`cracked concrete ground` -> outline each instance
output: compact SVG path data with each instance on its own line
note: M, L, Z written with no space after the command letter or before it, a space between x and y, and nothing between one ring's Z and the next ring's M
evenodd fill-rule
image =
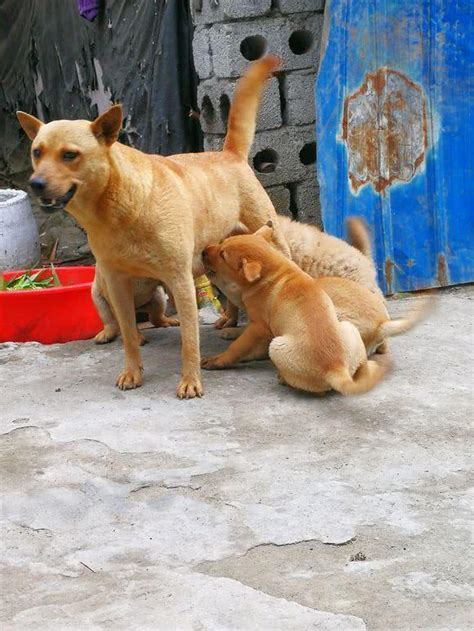
M278 385L272 364L263 361L225 372L204 373L206 396L201 400L179 402L173 395L179 374L179 329L146 331L150 343L144 348L145 380L143 388L123 394L112 386L122 360L120 342L99 348L90 341L47 347L35 344L5 345L0 349L2 484L2 629L307 630L465 630L473 628L470 539L472 527L472 497L469 483L472 443L473 292L469 288L443 293L438 309L416 330L391 342L396 366L388 379L376 390L360 398L345 398L332 394L321 400ZM226 346L210 327L201 328L204 355ZM408 307L411 299L391 302L392 313Z

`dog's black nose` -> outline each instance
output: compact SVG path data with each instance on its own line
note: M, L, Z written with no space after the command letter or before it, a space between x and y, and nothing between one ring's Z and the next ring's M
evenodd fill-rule
M34 193L38 195L42 193L46 188L46 184L47 184L45 179L41 177L34 177L29 180L29 182L30 186Z

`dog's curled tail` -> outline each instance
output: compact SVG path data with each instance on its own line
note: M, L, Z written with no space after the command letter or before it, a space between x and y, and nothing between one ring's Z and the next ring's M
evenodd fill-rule
M346 222L349 240L350 244L357 249L368 258L372 260L372 251L370 235L367 225L363 219L358 217L349 217Z
M326 378L330 386L335 390L344 395L358 395L366 393L373 388L383 379L387 372L389 367L388 362L381 363L381 361L367 360L367 362L360 367L352 378L346 367L326 373Z
M238 83L233 98L229 114L227 134L224 143L223 149L237 154L246 160L254 137L257 113L261 95L266 81L280 65L280 61L276 56L267 55L252 64Z
M413 328L427 317L433 310L436 304L436 298L435 294L427 292L427 296L424 298L418 298L416 302L420 302L409 314L404 317L392 319L381 324L378 330L378 333L381 338L396 336L405 333Z

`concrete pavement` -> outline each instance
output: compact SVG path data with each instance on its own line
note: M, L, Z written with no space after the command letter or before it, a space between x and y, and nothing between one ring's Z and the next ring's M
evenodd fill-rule
M144 347L145 381L142 389L124 393L112 387L122 361L120 341L101 348L89 341L53 346L4 344L0 350L2 488L2 629L307 630L466 630L473 627L470 539L472 528L472 490L468 479L472 464L473 291L469 288L443 292L438 309L416 330L391 342L395 364L393 372L379 388L360 398L344 398L334 393L320 400L278 385L271 362L258 362L227 371L204 373L206 395L202 400L178 401L174 395L180 368L179 329L147 330L148 345ZM201 327L203 355L226 346L211 327ZM395 313L408 307L411 299L390 302L390 310Z

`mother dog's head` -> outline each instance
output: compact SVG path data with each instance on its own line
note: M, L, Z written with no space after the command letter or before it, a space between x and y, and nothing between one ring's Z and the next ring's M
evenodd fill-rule
M32 141L31 154L33 173L29 181L33 193L39 198L41 205L46 212L53 212L59 209L65 209L67 205L74 197L78 198L83 187L89 198L101 195L108 183L110 171L108 155L110 146L117 140L122 124L122 109L120 105L115 105L92 122L81 120L58 120L46 124L29 114L19 111L17 117L24 131Z

